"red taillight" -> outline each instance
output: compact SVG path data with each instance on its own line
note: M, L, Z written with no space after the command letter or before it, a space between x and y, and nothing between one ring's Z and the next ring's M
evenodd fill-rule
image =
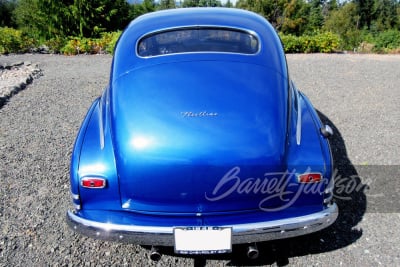
M300 183L311 183L320 182L322 179L322 175L319 173L303 173L305 174L298 175L298 179Z
M102 178L94 177L86 177L81 180L81 185L86 188L104 188L106 185L106 180Z

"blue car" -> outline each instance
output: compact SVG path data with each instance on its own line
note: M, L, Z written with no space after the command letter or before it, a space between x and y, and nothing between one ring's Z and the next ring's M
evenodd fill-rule
M152 258L159 259L158 247L169 246L178 254L207 254L230 253L234 244L249 244L247 255L251 258L258 257L257 242L293 237L318 231L331 225L339 215L337 205L332 201L334 184L332 158L328 137L333 133L329 125L323 125L309 100L298 90L290 79L287 64L281 42L275 30L263 17L248 11L224 8L182 8L143 15L130 23L118 41L112 63L109 85L90 108L82 124L73 149L70 171L70 182L73 208L67 212L67 223L77 232L94 238L133 243L153 247Z

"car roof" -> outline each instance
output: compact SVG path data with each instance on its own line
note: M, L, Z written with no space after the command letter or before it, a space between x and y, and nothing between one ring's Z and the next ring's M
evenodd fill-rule
M128 26L128 32L130 28L141 29L141 31L137 32L139 35L165 28L200 25L212 25L239 28L261 30L266 26L264 18L252 12L244 10L232 8L181 8L177 9L172 9L149 13L146 14L132 21Z
M179 60L202 60L202 58L232 61L243 61L260 65L265 65L276 69L285 76L287 71L286 62L281 42L275 30L267 20L258 14L248 11L240 9L230 8L209 7L207 8L185 8L171 9L149 13L141 16L132 21L126 28L118 41L114 55L112 76L114 79L123 74L138 67L142 67L148 64L157 64L166 63ZM196 55L192 54L171 55L149 59L142 59L136 55L136 47L139 39L148 34L173 28L192 27L198 27L198 26L231 28L244 30L252 32L256 35L260 43L260 49L257 55L247 56L234 54L224 55L221 53L209 53L205 52Z

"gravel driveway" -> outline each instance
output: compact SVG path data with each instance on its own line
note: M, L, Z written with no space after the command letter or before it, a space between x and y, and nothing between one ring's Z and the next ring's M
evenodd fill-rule
M338 168L337 174L347 190L337 190L337 199L341 212L337 221L332 227L313 235L260 244L260 259L253 261L246 259L243 246L235 247L232 255L202 258L190 258L173 256L170 250L163 251L165 255L156 263L149 260L149 250L140 246L99 241L74 234L65 223L65 213L69 206L69 163L73 142L81 122L92 101L100 94L107 83L111 58L105 55L68 57L52 55L30 55L0 56L0 62L27 61L37 64L43 71L43 76L36 80L25 89L12 97L0 110L0 266L182 266L192 265L221 266L250 265L353 266L400 265L399 247L400 239L400 211L398 207L400 173L399 169L400 161L400 55L331 55L313 54L309 55L287 55L292 78L300 89L309 97L325 121L330 123L337 133L331 143Z

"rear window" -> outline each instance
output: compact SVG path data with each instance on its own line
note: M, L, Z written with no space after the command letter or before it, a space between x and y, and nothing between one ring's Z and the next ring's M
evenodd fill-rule
M198 27L194 28L189 28L177 29L159 32L148 35L140 39L137 45L137 52L140 57L147 57L180 53L203 52L221 52L247 54L254 54L258 52L259 46L259 40L252 34L242 30L222 28L213 28Z

